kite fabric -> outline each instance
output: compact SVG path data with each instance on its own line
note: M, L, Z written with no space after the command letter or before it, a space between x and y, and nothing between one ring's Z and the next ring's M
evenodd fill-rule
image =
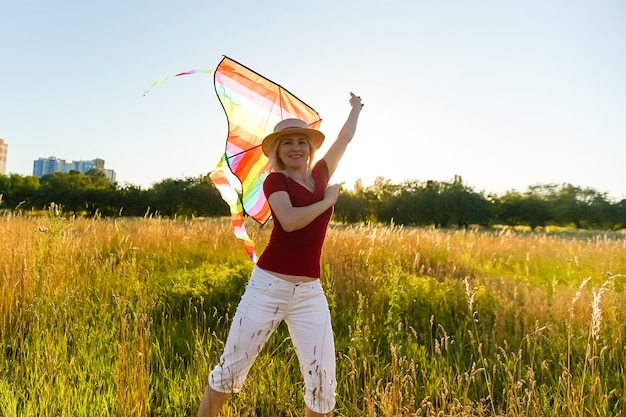
M261 150L262 139L272 132L275 125L282 120L289 118L298 118L305 121L312 128L319 128L321 121L318 113L287 90L232 59L224 57L217 67L214 73L215 90L226 114L228 122L228 135L225 152L226 160L231 171L241 182L243 212L262 225L272 216L262 188L262 183L266 175L262 171L268 160Z
M197 69L177 73L175 77L196 74L213 74L215 90L225 112L228 124L228 134L224 154L210 175L223 200L229 205L235 236L244 241L244 247L249 257L256 263L255 245L247 233L244 222L244 216L248 215L263 226L271 216L269 205L263 192L263 181L267 173L262 172L268 160L262 151L261 144L264 137L273 132L274 125L287 118L297 118L305 121L310 128L319 128L321 121L318 113L287 90L232 59L225 56L215 70ZM164 77L154 82L143 95L148 94L152 88L168 79Z
M246 252L252 261L256 263L257 259L254 242L250 239L245 227L243 211L240 195L238 191L240 188L240 184L238 178L234 176L228 167L226 160L225 153L216 167L210 174L210 177L222 198L229 206L231 215L231 219L234 229L234 233L236 237L244 241L244 247Z

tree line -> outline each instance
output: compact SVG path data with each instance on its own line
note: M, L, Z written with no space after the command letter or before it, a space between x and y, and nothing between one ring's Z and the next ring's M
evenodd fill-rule
M614 230L626 228L626 199L616 202L609 199L606 193L569 184L551 184L530 186L526 192L508 191L501 196L477 191L464 184L460 175L449 181L425 181L409 180L399 183L380 177L369 186L364 186L360 180L356 182L353 189L342 191L335 207L334 220L345 223L376 223L412 226L465 227L472 225L490 226L498 224L514 226L528 226L533 229L550 225L575 227L579 229L595 229ZM60 206L64 212L76 215L115 217L113 216L143 216L149 213L170 217L202 217L229 216L229 209L208 175L192 178L163 180L146 189L133 185L121 185L111 182L100 170L92 170L85 174L76 171L46 175L41 178L16 174L0 175L0 210L42 210Z
M365 187L358 180L353 191L340 194L336 207L335 216L338 220L349 223L372 221L413 226L433 225L437 227L467 227L471 225L491 226L497 224L516 226L528 226L532 229L551 225L584 229L626 229L626 199L613 203L607 195L590 188L577 187L570 184L531 185L526 192L508 191L500 196L476 191L464 184L459 175L450 182L411 180L396 184L387 179L377 178L371 186Z
M84 174L78 171L71 171L67 173L58 172L41 177L31 176L24 177L17 174L6 176L0 175L0 209L23 210L45 210L51 207L60 207L64 213L89 216L99 215L104 217L123 216L143 216L147 213L170 217L228 216L230 212L208 175L196 178L176 179L166 179L154 184L151 188L146 189L133 185L120 185L109 180L102 171L93 169Z

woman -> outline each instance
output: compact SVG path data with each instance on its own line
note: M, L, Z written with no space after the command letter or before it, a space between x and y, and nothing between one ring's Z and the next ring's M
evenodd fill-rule
M198 412L198 417L216 416L226 400L241 389L251 366L265 343L283 319L287 324L305 382L306 416L332 416L335 405L335 358L333 334L327 301L319 282L321 273L320 258L327 227L340 191L340 185L327 185L355 132L362 105L360 97L350 93L351 111L337 138L323 158L313 166L314 153L322 144L324 136L320 131L309 128L304 121L297 119L286 119L277 124L273 132L262 141L263 153L269 158L268 167L269 173L262 186L269 203L274 223L269 243L258 260L237 308L222 356L210 375Z

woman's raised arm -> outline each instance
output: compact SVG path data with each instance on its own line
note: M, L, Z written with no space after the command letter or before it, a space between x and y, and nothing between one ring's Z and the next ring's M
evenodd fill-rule
M351 92L350 104L352 108L344 125L339 133L338 137L328 150L323 159L325 160L329 171L329 176L332 176L336 169L348 145L352 139L356 131L359 116L363 105L360 97Z

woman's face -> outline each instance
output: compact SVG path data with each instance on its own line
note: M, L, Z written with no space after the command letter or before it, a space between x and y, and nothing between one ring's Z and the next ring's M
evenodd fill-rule
M278 158L282 161L286 168L296 169L308 166L310 155L310 140L307 136L301 135L288 135L281 138L278 150Z

